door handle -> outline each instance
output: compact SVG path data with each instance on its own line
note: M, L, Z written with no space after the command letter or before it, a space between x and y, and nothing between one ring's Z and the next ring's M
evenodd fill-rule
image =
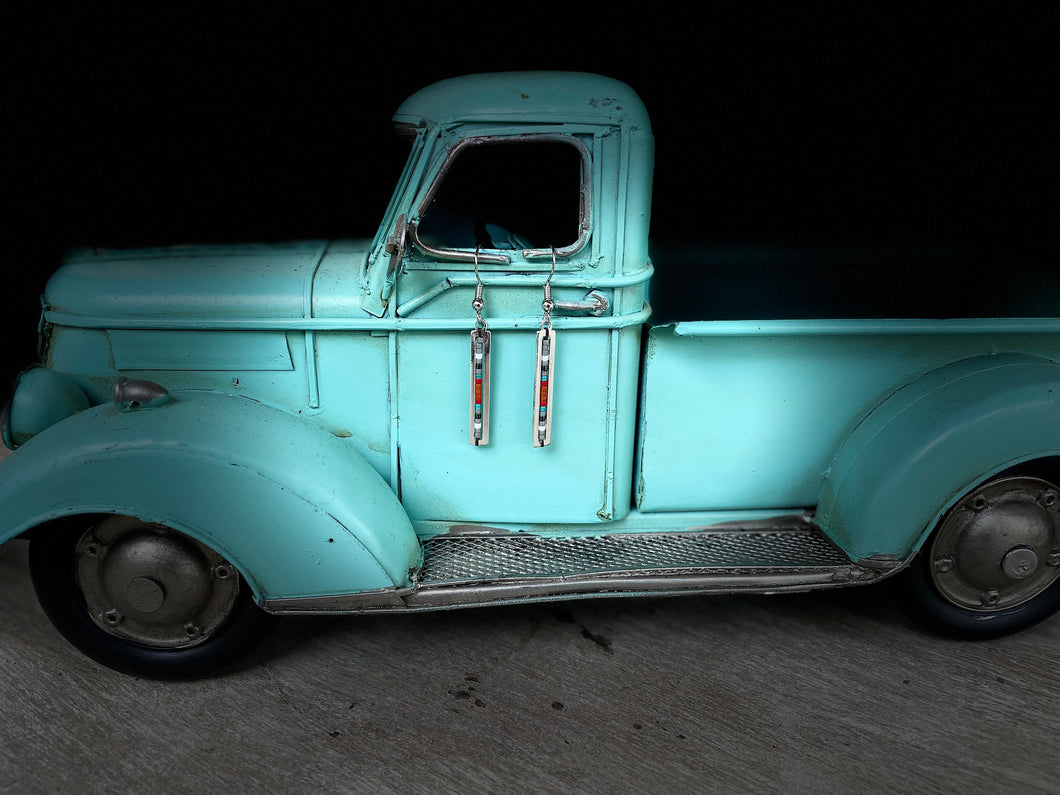
M591 315L598 317L604 314L610 306L606 296L598 290L594 290L587 293L585 300L577 301L554 300L553 309L565 312L586 312Z

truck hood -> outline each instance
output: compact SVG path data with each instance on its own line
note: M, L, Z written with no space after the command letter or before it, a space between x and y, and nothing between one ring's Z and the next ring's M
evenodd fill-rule
M288 319L312 316L313 280L321 263L327 255L331 272L344 272L349 287L358 284L367 257L368 241L344 241L334 246L323 240L301 242L214 246L186 246L132 250L89 250L72 252L48 282L44 296L45 309L66 317L66 321L76 325L78 318L89 319L121 318L196 319L208 324L211 319ZM344 262L329 263L336 256Z

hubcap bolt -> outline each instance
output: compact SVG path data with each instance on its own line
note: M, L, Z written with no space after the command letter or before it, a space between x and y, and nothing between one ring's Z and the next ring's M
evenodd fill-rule
M184 625L184 631L187 637L192 638L196 637L201 633L200 627L196 624L192 622L189 622Z
M104 622L110 626L117 626L123 619L123 615L117 610L112 608L102 612L102 618Z
M934 561L935 572L944 573L952 570L954 566L954 559L951 557L942 557L944 558L939 558Z
M1000 601L1000 593L996 590L988 590L981 593L980 598L983 605L987 607L995 606Z

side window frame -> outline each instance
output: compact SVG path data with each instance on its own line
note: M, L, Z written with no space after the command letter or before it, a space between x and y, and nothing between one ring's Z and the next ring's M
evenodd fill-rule
M476 249L435 247L421 240L416 229L460 153L469 147L488 145L512 145L554 142L575 147L579 154L581 163L577 238L573 243L555 250L558 269L576 267L570 259L590 247L593 228L593 146L591 133L526 132L514 135L474 135L461 138L447 150L444 161L417 202L409 228L409 240L417 250L433 260L448 263L465 263L472 267L476 257ZM552 248L528 248L515 250L481 249L478 253L479 266L488 269L509 266L515 258L524 260L529 269L548 268L552 264Z

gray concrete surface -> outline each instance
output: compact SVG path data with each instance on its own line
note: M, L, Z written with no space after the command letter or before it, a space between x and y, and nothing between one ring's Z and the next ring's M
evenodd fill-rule
M24 541L0 547L0 792L369 792L373 793L692 792L1060 792L1060 711L1060 617L1009 639L968 644L926 636L898 611L883 588L789 596L608 600L400 616L289 618L247 663L224 676L200 682L168 684L132 679L100 668L66 646L36 606L26 568Z

